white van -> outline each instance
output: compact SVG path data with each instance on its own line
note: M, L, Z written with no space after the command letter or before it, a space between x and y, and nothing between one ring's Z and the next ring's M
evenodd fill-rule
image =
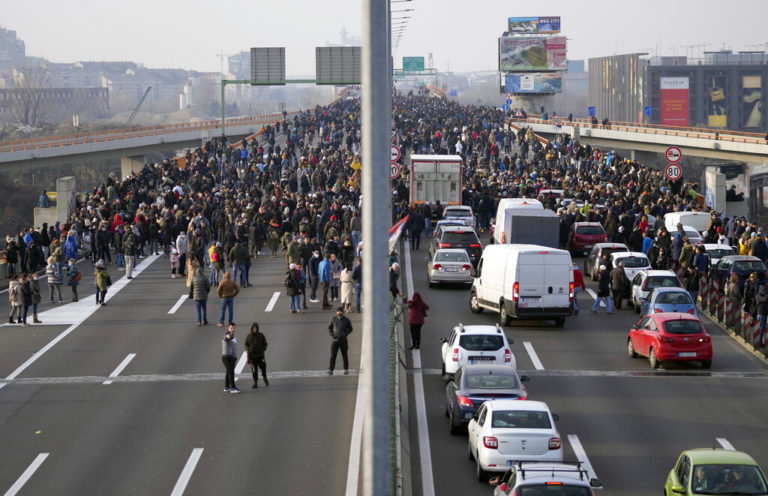
M470 308L472 312L479 313L486 309L499 313L499 320L502 325L509 325L512 318L529 319L553 319L558 327L563 325L566 317L572 315L572 303L574 295L572 261L569 251L536 245L515 244L509 245L496 244L485 246L472 286L470 300Z
M696 230L699 233L706 230L711 219L711 213L701 212L685 211L683 212L673 212L665 214L664 219L665 226L668 232L673 236L677 231L677 224L679 223L685 226L689 226Z
M504 198L499 200L494 223L494 230L492 239L492 243L503 243L502 238L504 232L504 228L506 224L506 211L510 208L521 208L544 209L543 204L538 200L526 198Z

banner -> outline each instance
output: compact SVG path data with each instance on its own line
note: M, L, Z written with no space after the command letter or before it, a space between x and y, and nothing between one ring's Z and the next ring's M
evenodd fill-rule
M762 117L762 99L761 76L743 76L742 81L742 128L757 128L761 127Z
M562 73L528 73L526 74L505 74L505 84L504 93L562 93L563 78Z
M555 34L560 32L560 16L553 17L512 17L508 18L509 29L508 30L509 34Z
M723 75L709 77L709 84L707 97L708 119L708 126L714 128L727 128L727 108L726 104L727 100L726 96L727 76Z
M662 125L681 127L689 127L689 77L660 77L661 105L660 113Z
M390 252L394 249L399 239L407 221L410 215L411 214L407 215L390 228L389 233L389 248Z
M502 37L499 41L499 71L504 72L522 72L529 71L536 72L540 71L567 70L567 58L566 37L534 38L524 38Z

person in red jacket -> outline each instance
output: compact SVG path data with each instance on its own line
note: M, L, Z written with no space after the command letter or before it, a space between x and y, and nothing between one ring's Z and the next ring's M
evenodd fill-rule
M426 313L429 307L422 299L420 293L414 291L412 299L408 303L409 311L408 322L410 329L412 344L409 349L420 349L421 328L423 324Z
M577 295L579 291L585 291L586 289L583 276L581 271L578 265L574 264L573 267L574 289L574 296L573 303L574 315L579 315L579 309L577 303Z

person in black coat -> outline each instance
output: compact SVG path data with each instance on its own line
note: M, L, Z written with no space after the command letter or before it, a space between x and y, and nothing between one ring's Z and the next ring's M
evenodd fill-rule
M347 337L353 330L351 322L344 314L344 309L340 306L328 327L329 333L332 339L330 361L329 366L328 375L333 375L337 354L341 351L344 369L344 375L347 375L349 366L348 357L348 344Z
M597 297L591 311L596 314L600 304L604 298L607 309L607 313L610 314L613 312L613 308L610 294L611 278L610 272L605 265L601 265L599 269L598 276L599 283L598 288Z

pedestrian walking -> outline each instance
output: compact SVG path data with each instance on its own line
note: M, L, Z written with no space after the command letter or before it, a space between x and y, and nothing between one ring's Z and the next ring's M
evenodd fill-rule
M237 387L235 383L235 369L237 358L237 340L235 334L236 328L236 324L230 321L228 328L222 339L222 359L225 369L225 385L224 392L235 394L242 392Z
M268 344L265 335L261 333L257 322L253 322L251 326L251 332L246 339L245 346L247 353L247 362L251 366L253 381L252 388L258 388L258 373L260 369L265 386L269 386L266 370L265 354Z
M351 311L351 306L353 294L353 284L352 271L349 265L345 265L344 269L341 272L340 278L341 288L341 302L347 312Z
M178 277L180 258L177 250L173 247L171 247L171 251L169 260L171 268L171 277L174 279Z
M72 302L77 302L79 298L78 297L78 286L82 276L80 271L78 270L75 259L70 259L66 268L68 280L67 284L70 286L72 293ZM35 309L35 321L37 318L36 313L36 306Z
M197 325L199 326L208 324L207 317L207 300L211 285L209 281L204 275L201 269L199 267L195 272L190 287L189 298L195 302L197 317Z
M611 284L613 292L614 303L617 310L621 310L623 299L628 295L631 284L627 277L624 269L625 265L624 262L620 262L611 272Z
M578 315L580 311L577 304L577 296L580 291L586 291L586 288L584 280L583 275L578 265L573 264L574 290L573 305L574 315Z
M226 271L222 280L217 287L217 293L221 301L220 319L219 320L218 327L224 327L224 321L225 313L228 309L229 318L228 322L231 324L233 321L233 306L234 298L239 294L240 289L234 280L233 280L230 272Z
M393 263L390 268L389 277L389 286L390 292L394 300L396 301L398 297L403 297L404 295L400 291L398 287L399 277L400 277L399 270L400 267L398 263Z
M429 309L429 305L424 302L419 292L414 292L412 299L408 301L409 312L408 321L412 343L409 349L420 349L421 333L421 329L425 318Z
M340 306L337 309L336 314L331 321L328 327L329 333L332 339L330 361L328 375L332 375L335 368L336 358L339 351L341 351L344 369L344 375L347 375L349 366L348 357L348 343L347 336L354 331L350 319L344 315L344 308Z
M766 320L768 316L768 284L761 284L755 298L757 315L759 324L759 335L757 343L754 346L763 348L765 345L764 337L766 328Z
M138 240L136 234L134 233L131 225L126 224L125 228L126 230L123 239L123 250L126 263L126 275L127 279L133 279L133 271L136 265L136 259L138 248Z
M331 301L339 301L340 297L339 293L341 284L340 279L342 268L342 264L338 260L335 253L331 253L329 260L329 265L331 276L330 288L331 292Z
M290 309L291 313L301 313L301 288L299 272L295 263L291 263L285 275L284 286L286 290L286 294L290 299Z
M31 295L33 311L33 323L42 323L38 318L38 311L37 313L38 306L41 302L41 292L39 280L39 277L37 273L32 273L30 280Z
M601 301L605 300L608 315L613 312L613 308L610 293L610 286L611 276L605 265L600 265L598 276L599 279L597 295L595 302L591 308L592 312L596 314Z
M95 270L96 300L96 304L106 305L105 298L108 288L112 284L110 275L106 272L104 261L100 259L95 263Z
M318 271L318 277L321 285L322 295L322 309L325 310L332 308L328 299L331 280L330 262L326 256L319 262Z
M356 261L356 265L352 272L352 279L354 283L355 298L355 302L356 310L359 314L361 311L362 281L362 272L361 261L359 257Z
M17 273L10 276L9 289L9 301L11 308L9 318L9 324L18 323L22 323L22 313L23 297Z
M689 265L686 269L685 276L685 288L690 294L695 306L697 303L699 289L701 273L697 271L693 265Z
M62 278L55 264L54 257L50 255L47 260L48 264L46 267L46 273L50 294L50 299L51 303L55 303L54 294L57 294L59 303L63 303L61 292Z
M179 276L184 276L187 262L188 244L186 232L182 230L179 234L176 239L176 248L179 254Z
M28 326L27 319L28 311L29 307L32 303L32 294L28 274L24 273L19 280L20 287L22 296L22 307L23 309L21 322L24 327Z

